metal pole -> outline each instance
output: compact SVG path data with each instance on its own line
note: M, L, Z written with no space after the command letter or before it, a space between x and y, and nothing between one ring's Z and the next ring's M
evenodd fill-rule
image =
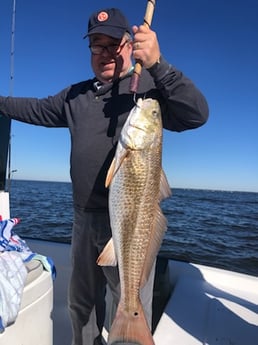
M12 20L11 31L11 44L10 65L10 78L9 95L13 97L14 71L14 63L15 43L15 29L16 9L16 0L13 0ZM10 192L11 182L11 171L12 173L11 166L11 119L10 122L9 136L8 155L8 184L7 191Z
M15 28L16 10L16 0L13 0L13 5L12 18L11 37L11 47L10 66L10 92L9 90L10 96L13 96L13 90L14 72L14 61L15 43Z

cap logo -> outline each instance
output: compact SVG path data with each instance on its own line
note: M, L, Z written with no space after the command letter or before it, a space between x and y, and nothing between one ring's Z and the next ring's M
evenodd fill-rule
M99 13L97 18L99 22L102 22L107 20L108 18L108 13L103 11Z

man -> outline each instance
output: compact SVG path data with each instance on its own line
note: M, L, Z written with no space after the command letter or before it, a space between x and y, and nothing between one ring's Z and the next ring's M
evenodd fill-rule
M133 95L129 92L129 88L133 67L131 57L141 61L143 68L136 97L152 97L158 99L161 105L164 128L174 131L181 131L198 127L206 122L208 115L208 108L205 98L190 80L168 63L161 54L156 33L146 26L133 26L134 39L131 35L131 28L123 14L117 9L104 9L93 14L89 19L87 36L91 53L91 63L95 78L70 86L54 96L42 99L30 98L10 98L0 97L0 113L20 121L48 127L68 127L71 135L71 176L73 187L74 209L74 219L72 241L72 273L69 294L69 306L73 331L73 345L101 345L101 332L105 316L104 296L107 281L117 303L119 296L119 281L117 268L97 266L96 260L111 235L108 212L108 191L104 185L107 171L112 160L121 129L134 103ZM150 303L152 294L153 272L142 296L149 323L151 318Z

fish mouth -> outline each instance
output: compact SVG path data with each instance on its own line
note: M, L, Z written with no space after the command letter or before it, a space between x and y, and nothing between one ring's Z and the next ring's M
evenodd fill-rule
M130 126L138 130L140 130L144 132L145 132L145 129L142 127L138 126L134 124L130 124Z
M143 131L145 131L145 127L142 122L141 120L140 122L139 116L135 115L137 116L131 118L129 122L129 127L131 127L131 128ZM141 106L137 105L137 108L138 106L141 110Z

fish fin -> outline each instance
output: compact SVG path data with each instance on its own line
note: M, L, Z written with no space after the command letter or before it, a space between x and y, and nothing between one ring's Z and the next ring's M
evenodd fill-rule
M149 328L144 314L143 307L139 301L137 310L130 313L123 308L120 303L118 306L116 316L111 327L108 338L108 345L111 345L117 343L136 343L140 345L155 345Z
M163 214L161 209L158 204L156 207L154 220L150 236L151 237L151 241L149 241L148 256L148 261L146 261L143 268L141 280L140 285L141 288L145 285L149 277L153 264L153 262L155 262L156 257L161 245L165 232L167 228L167 220L165 216Z
M105 182L105 186L106 188L109 187L114 176L119 169L123 162L126 157L130 154L130 150L128 149L122 151L122 154L119 155L119 160L115 157L112 162L109 168L106 178Z
M116 266L117 264L117 260L114 247L113 239L111 238L107 243L106 245L100 254L97 260L97 264L100 266Z
M108 170L105 182L105 186L106 188L109 187L109 186L111 183L114 173L116 164L115 159L115 157L112 161L110 166Z
M172 193L167 178L163 169L161 170L160 183L160 188L159 199L160 201L167 198L171 196Z

